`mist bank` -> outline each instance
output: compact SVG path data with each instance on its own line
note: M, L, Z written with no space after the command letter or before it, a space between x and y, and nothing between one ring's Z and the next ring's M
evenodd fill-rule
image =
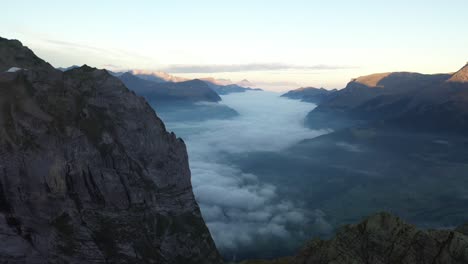
M294 254L307 240L315 237L330 238L341 225L359 222L365 217L379 211L387 211L423 228L440 228L458 226L468 220L468 194L466 190L468 165L464 157L468 156L466 138L458 135L439 133L425 133L395 128L384 124L371 126L361 123L348 123L335 120L342 128L336 131L327 130L330 119L315 119L314 127L321 128L314 131L304 126L304 118L316 105L308 103L279 97L279 94L263 92L249 92L221 97L224 104L239 114L228 119L166 122L168 127L184 139L188 146L194 191L204 217L218 247L226 259L267 258Z
M260 180L265 179L279 187L277 191L281 196L304 201L308 210L320 210L326 215L325 219L332 229L347 224L358 222L364 217L379 211L386 211L402 217L411 223L426 228L441 228L461 225L468 220L468 193L465 188L468 184L466 176L468 165L466 160L468 140L464 137L449 135L416 133L392 129L387 127L371 128L351 128L303 141L281 152L261 152L232 156L231 160L245 172L256 174Z
M304 231L312 226L319 226L323 229L328 228L323 220L324 214L318 210L307 210L301 202L281 195L278 191L278 187L266 178L261 179L254 173L246 173L231 161L231 155L248 155L259 151L280 152L307 138L312 138L330 131L326 130L310 130L304 126L304 118L315 106L311 104L281 98L279 93L250 91L243 93L239 93L222 96L222 105L235 110L238 114L227 119L188 120L179 116L178 110L157 113L165 122L168 129L173 131L185 141L188 148L194 193L200 205L203 216L212 234L218 248L227 259L242 259L256 257L273 257L291 253L304 241L309 237L310 233Z
M237 111L221 103L205 102L179 102L168 102L164 103L150 102L150 104L157 113L163 119L165 123L170 122L174 123L183 122L200 122L208 120L227 120L240 115Z

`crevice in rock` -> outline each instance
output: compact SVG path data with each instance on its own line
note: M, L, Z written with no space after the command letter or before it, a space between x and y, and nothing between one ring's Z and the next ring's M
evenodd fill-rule
M4 186L1 179L0 180L0 212L5 213L11 213L12 209L11 205L8 200L6 196L6 191L4 188ZM4 176L6 179L7 175L6 168L4 168Z
M82 210L82 204L78 194L75 189L73 179L70 173L71 171L70 165L68 163L66 166L65 180L67 189L67 192L69 196L73 201L75 204L75 205L79 212L80 211Z
M438 259L439 259L443 252L445 248L449 246L454 236L454 232L450 232L448 238L442 242L439 248L439 250L434 258L432 262L432 264L436 264Z
M128 206L131 207L132 201L128 188L123 177L120 173L116 171L116 172L119 177L119 179L123 187L129 204Z
M101 205L105 205L105 200L94 179L90 169L88 165L87 173L85 170L82 170L82 175L85 186L93 202L94 202Z
M94 191L95 197L96 195L96 200L97 202L102 204L105 205L105 199L100 190L94 179L94 176L91 171L89 165L88 167L88 175L89 179Z
M115 165L115 161L112 155L111 157L112 161L112 165L115 172L118 175L119 179L119 180L123 187L129 204L128 206L131 207L132 202L130 194L127 186L123 177L116 167Z

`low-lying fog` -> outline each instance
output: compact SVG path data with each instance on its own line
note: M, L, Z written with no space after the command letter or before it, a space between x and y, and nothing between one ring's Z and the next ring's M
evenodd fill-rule
M293 254L304 242L318 235L322 237L332 234L335 229L345 224L358 222L364 217L380 211L387 211L423 228L457 226L465 222L468 217L468 191L463 187L468 185L467 171L468 141L459 137L369 126L340 130L322 137L316 137L331 131L306 129L303 123L306 114L314 108L313 104L282 98L278 94L265 92L248 92L223 96L223 105L205 104L189 108L174 107L170 112L158 111L168 128L184 139L188 147L194 191L204 217L220 251L227 259L266 258ZM190 111L189 120L199 120L190 122L184 121Z
M238 116L222 120L211 120L191 122L171 121L178 118L165 119L164 113L160 113L169 130L173 131L186 142L188 148L194 193L199 203L205 220L220 251L228 258L238 258L277 255L296 247L305 239L309 238L304 232L305 227L318 226L322 229L329 229L326 222L322 221L323 213L319 211L308 211L296 201L292 201L278 195L276 186L268 182L260 181L256 175L243 172L226 157L235 154L243 154L260 151L279 152L306 138L312 138L327 132L325 131L316 131L305 128L303 122L307 113L314 108L313 104L282 98L278 93L252 91L244 93L229 94L222 97L222 103L239 112Z

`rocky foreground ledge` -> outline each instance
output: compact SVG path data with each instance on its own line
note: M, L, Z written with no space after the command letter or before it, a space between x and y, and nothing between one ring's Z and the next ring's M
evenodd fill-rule
M0 38L0 263L222 263L221 258L205 225L192 192L186 148L184 143L173 134L166 131L165 126L145 100L127 89L122 82L105 71L85 66L62 73L43 61L18 41Z
M419 230L414 226L406 223L398 217L385 213L380 213L370 217L358 224L348 225L339 230L335 237L329 240L314 240L309 243L295 256L272 260L255 260L242 262L242 264L359 264L457 264L468 263L468 224L453 230Z

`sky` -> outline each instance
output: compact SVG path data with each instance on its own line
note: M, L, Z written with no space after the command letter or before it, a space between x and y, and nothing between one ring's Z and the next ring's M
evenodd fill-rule
M326 1L302 0L276 1L249 0L223 1L206 0L138 1L54 1L50 0L34 1L3 1L0 19L0 36L20 40L38 55L56 67L87 64L92 66L114 70L142 69L168 72L175 75L191 78L211 77L229 79L236 81L247 79L257 85L270 90L284 90L305 86L332 88L343 88L351 78L377 72L400 71L414 71L428 73L453 72L462 67L468 60L468 36L466 29L468 22L468 0L451 0L441 1L403 0L383 1L379 0L347 1L330 0Z

